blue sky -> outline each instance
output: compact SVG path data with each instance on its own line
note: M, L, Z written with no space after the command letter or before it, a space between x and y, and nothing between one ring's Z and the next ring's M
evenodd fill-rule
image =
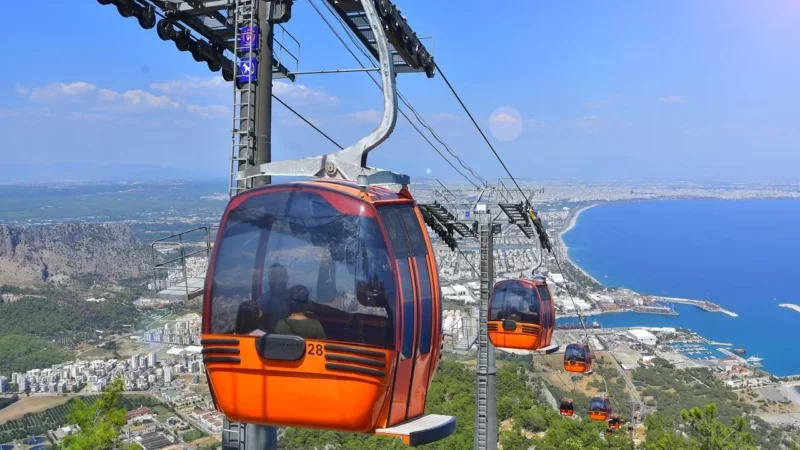
M396 0L419 36L433 36L435 58L486 131L501 128L491 139L516 176L532 179L738 180L797 179L800 162L800 4L796 1L694 0L591 2L554 2L523 0L476 2ZM135 19L123 19L112 6L102 6L92 0L60 0L39 11L35 24L18 19L25 5L12 6L0 19L7 63L0 75L0 130L4 175L19 179L58 176L59 166L89 172L139 165L176 166L225 180L230 152L232 86L152 31L141 29ZM381 107L379 92L365 74L299 76L294 84L276 80L275 92L343 144L350 145L375 126ZM439 76L429 80L422 74L400 74L398 87L445 141L487 179L503 175L502 170ZM401 117L395 132L384 145L370 154L370 165L422 176L458 180L458 176ZM289 28L302 45L300 70L357 67L353 60L305 0L297 0ZM297 158L332 151L334 147L275 104L273 159ZM509 125L522 131L511 141L502 127Z

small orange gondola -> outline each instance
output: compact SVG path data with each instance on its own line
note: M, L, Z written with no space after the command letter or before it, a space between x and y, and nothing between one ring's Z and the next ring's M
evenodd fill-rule
M233 196L224 213L210 261L204 295L202 352L215 405L232 421L287 427L312 428L399 436L409 445L440 440L455 431L455 418L447 416L424 416L426 397L440 358L442 339L442 306L435 257L420 211L404 184L399 193L380 186L360 186L348 181L324 179L265 186Z
M578 373L590 373L592 369L591 368L592 360L591 351L586 344L570 343L567 347L564 354L564 369L569 372Z
M611 415L612 411L610 399L606 396L592 398L590 403L589 414L589 418L594 421L607 421Z
M572 399L567 398L563 398L560 403L559 411L560 409L560 415L570 417L574 415L574 403Z
M488 325L488 332L491 343L496 347L529 350L542 350L549 353L559 348L550 344L555 325L555 312L554 303L545 278L540 276L534 276L532 280L524 278L498 281L494 286L490 298L490 309Z
M621 425L621 421L619 417L615 415L611 415L608 421L609 428L614 429L620 429Z

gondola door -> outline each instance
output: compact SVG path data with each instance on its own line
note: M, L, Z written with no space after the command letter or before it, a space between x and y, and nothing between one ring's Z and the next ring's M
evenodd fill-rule
M409 205L397 208L411 246L412 273L417 297L420 300L416 303L418 310L417 318L416 337L417 345L415 351L410 400L407 413L408 419L424 415L426 397L430 379L438 361L438 354L435 341L438 327L434 327L434 316L437 312L434 289L435 263L432 257L432 251L429 252L428 243L421 225L421 219L414 208ZM434 270L430 269L433 262Z
M542 327L539 344L539 349L550 345L555 324L555 318L553 300L547 285L537 285L536 287L539 297L542 302Z
M401 212L405 205L380 207L378 211L388 235L394 255L400 289L401 307L398 311L401 317L400 338L400 346L394 379L391 404L388 416L388 426L395 425L415 416L409 416L409 407L411 403L415 358L420 343L415 331L419 326L419 314L417 298L416 277L412 246L403 223ZM413 211L413 206L409 203L407 207Z

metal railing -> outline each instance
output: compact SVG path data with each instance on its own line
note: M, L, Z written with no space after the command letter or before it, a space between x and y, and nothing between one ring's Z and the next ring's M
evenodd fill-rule
M189 281L189 269L186 262L190 258L204 258L206 270L218 227L214 226L203 226L171 235L152 242L151 246L153 277L152 289L158 292L183 283L185 295L185 300L189 300L197 291L193 289L190 292ZM166 274L159 278L159 274ZM170 276L177 273L177 277Z

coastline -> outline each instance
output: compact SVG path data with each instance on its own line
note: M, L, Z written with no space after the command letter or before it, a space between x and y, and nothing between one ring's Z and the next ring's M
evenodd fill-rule
M795 404L800 409L800 392L793 386L782 386L778 389L784 396Z
M596 203L587 206L578 208L573 214L567 227L560 231L558 237L560 244L564 250L564 255L569 263L590 279L600 285L605 286L604 284L592 276L579 265L571 259L569 252L569 248L564 239L564 235L573 229L576 225L581 214L587 210L599 205Z

